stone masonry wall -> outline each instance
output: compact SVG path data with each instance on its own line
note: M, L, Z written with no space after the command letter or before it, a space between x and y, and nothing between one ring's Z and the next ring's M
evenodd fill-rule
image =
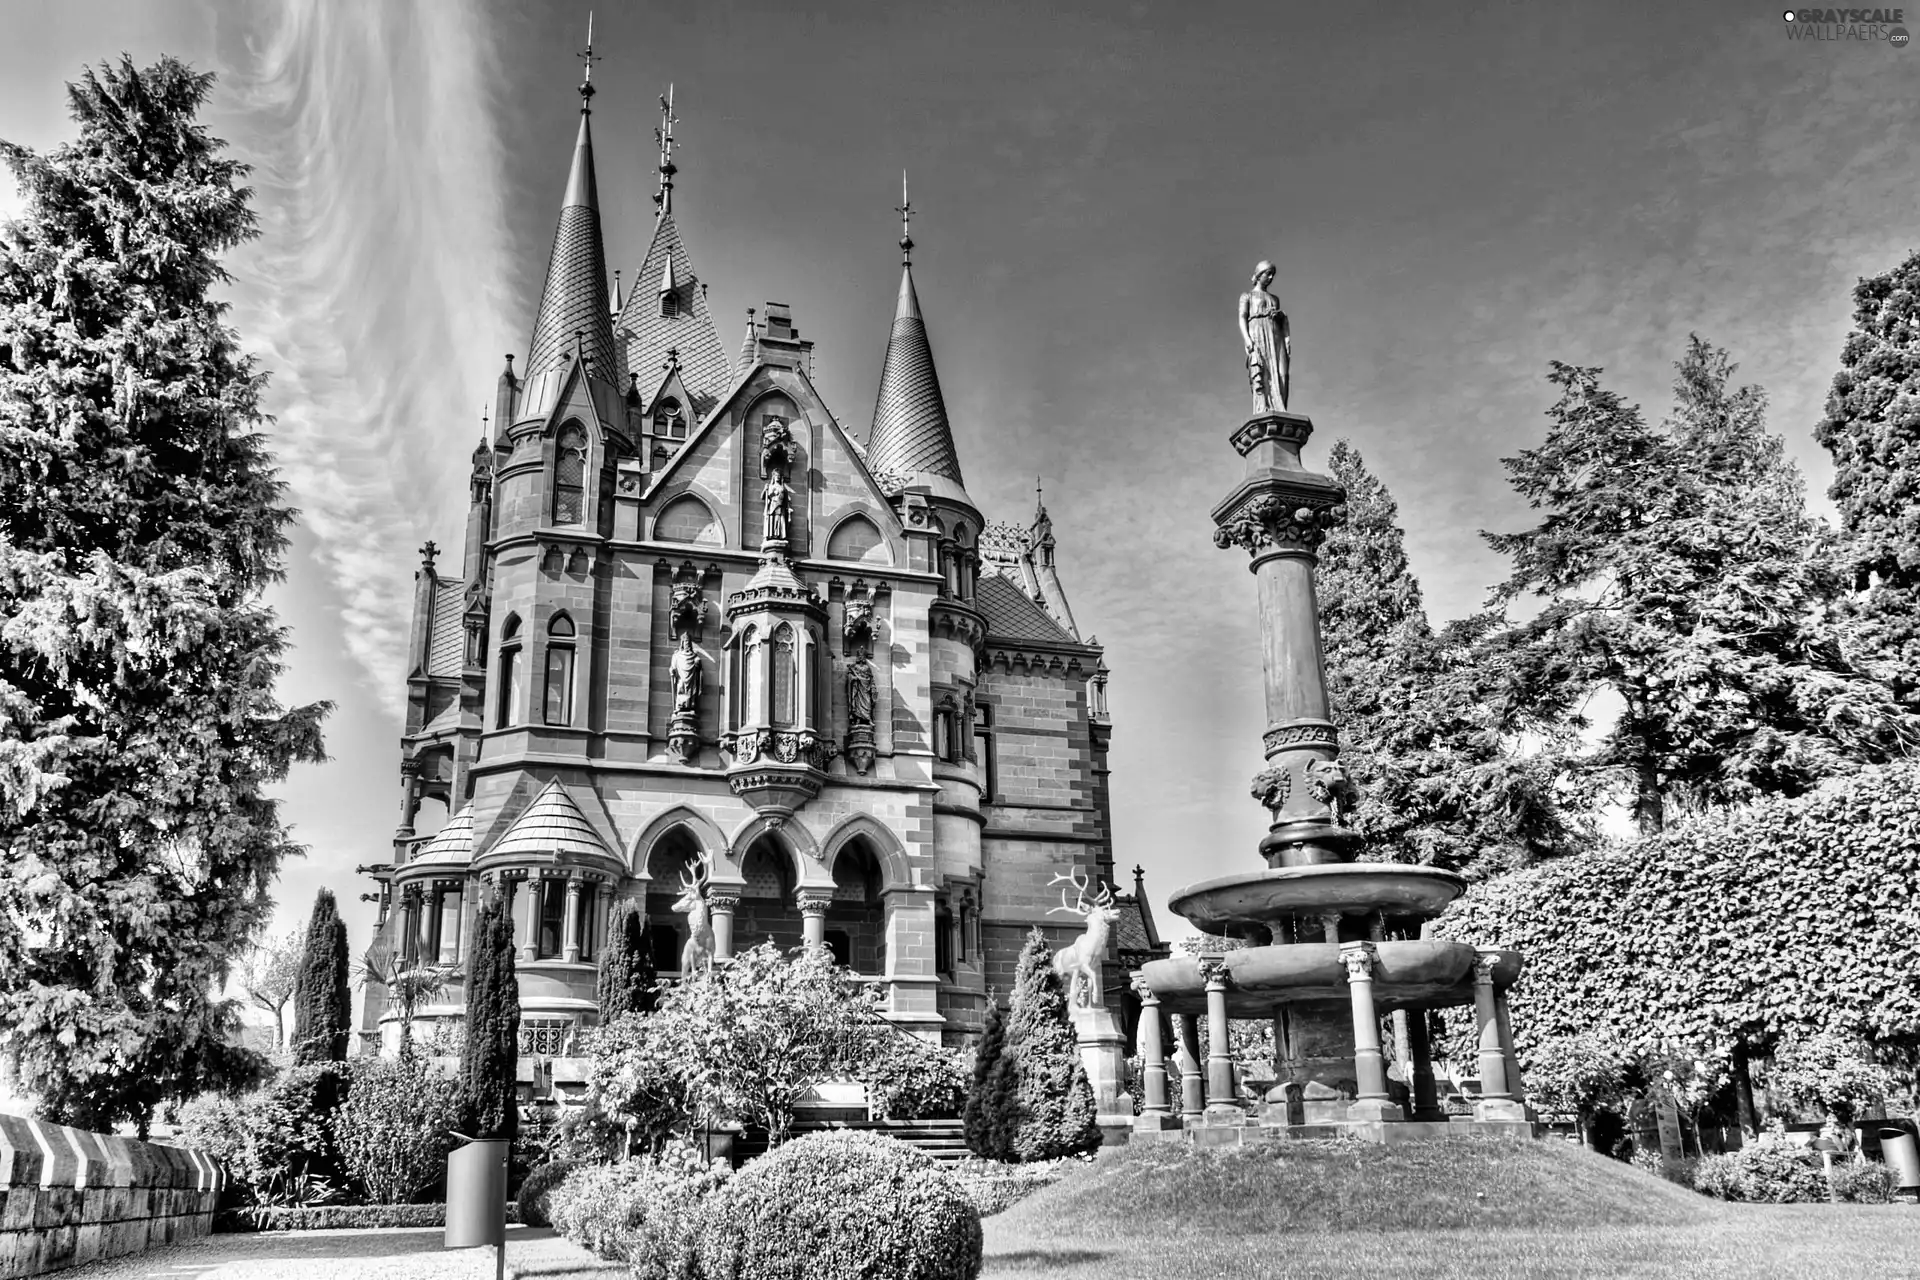
M60 1126L11 1115L0 1115L0 1280L33 1276L209 1234L223 1176L215 1162L196 1152Z

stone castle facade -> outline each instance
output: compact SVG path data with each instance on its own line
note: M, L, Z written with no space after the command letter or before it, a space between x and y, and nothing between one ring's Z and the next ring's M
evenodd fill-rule
M1061 874L1113 884L1105 665L1066 602L1044 507L1027 524L991 523L966 491L907 252L870 431L856 442L813 386L811 348L785 304L766 303L730 360L674 217L669 119L651 244L625 298L608 280L592 148L589 86L526 362L500 373L489 427L473 451L466 538L457 568L441 566L430 543L416 581L401 765L403 805L391 863L367 868L380 883L378 949L400 963L446 965L453 982L418 1014L417 1037L457 1024L465 943L482 892L506 894L516 933L525 1051L565 1058L578 1030L595 1022L594 977L610 908L621 897L644 900L659 972L675 976L688 929L672 905L699 864L719 956L763 941L819 944L884 986L888 1016L910 1031L954 1043L980 1029L990 991L1009 992L1015 956L1035 924L1059 945L1082 927L1062 906ZM1123 974L1161 949L1136 876L1109 943L1103 987L1117 1009L1133 999ZM375 986L362 1025L369 1041L396 1044L398 1016Z

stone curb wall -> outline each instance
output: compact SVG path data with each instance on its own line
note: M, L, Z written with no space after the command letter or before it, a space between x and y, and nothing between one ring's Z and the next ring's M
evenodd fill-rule
M0 1114L0 1280L34 1276L208 1234L224 1176L214 1161L197 1152L51 1124L19 1116Z

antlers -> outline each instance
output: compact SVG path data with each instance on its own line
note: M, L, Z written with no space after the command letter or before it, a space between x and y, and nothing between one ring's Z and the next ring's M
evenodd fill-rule
M679 874L682 887L688 892L697 895L706 887L711 875L711 865L706 855L702 854L692 859L681 867ZM694 868L694 875L689 879L688 867Z
M1090 915L1094 910L1108 907L1112 904L1113 894L1111 885L1099 884L1093 904L1088 904L1087 895L1090 885L1089 878L1082 872L1056 874L1048 885L1064 882L1076 891L1075 902L1069 903L1066 898L1067 888L1062 888L1062 906L1048 909L1049 914L1062 912L1083 917Z

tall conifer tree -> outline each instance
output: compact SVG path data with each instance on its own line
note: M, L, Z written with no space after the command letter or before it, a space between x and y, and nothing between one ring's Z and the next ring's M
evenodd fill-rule
M610 914L598 972L596 996L602 1023L608 1023L625 1014L648 1011L654 1007L657 977L653 964L644 903L633 899L621 899Z
M1100 1142L1095 1099L1079 1054L1062 983L1052 968L1053 953L1038 928L1032 931L1018 959L1014 987L1006 1020L1004 1048L996 1071L1010 1073L1009 1079L996 1083L989 1074L989 1086L1010 1089L1009 1099L999 1108L1006 1157L1021 1162L1044 1160L1093 1150Z
M1849 627L1863 661L1887 679L1904 705L1920 709L1920 253L1915 253L1887 274L1861 280L1855 290L1854 330L1848 336L1816 438L1834 458L1836 474L1828 495L1836 502L1847 539L1846 565L1859 594L1848 601Z
M351 1029L351 997L348 968L348 938L345 923L339 916L333 892L323 888L317 892L294 989L295 1020L293 1058L296 1065L345 1061Z
M25 208L0 234L0 918L15 924L0 930L0 1042L50 1115L99 1128L128 1118L143 1126L157 1102L234 1081L255 1066L229 1047L236 1010L218 995L231 965L267 922L273 876L294 846L267 791L298 761L320 760L323 704L284 710L274 692L287 640L261 593L280 576L289 520L261 431L264 376L242 352L212 291L226 279L220 256L256 234L244 171L195 120L212 80L169 58L141 70L126 59L85 72L67 91L78 139L43 154L0 142Z
M513 924L504 903L495 895L481 902L476 918L465 989L465 1049L461 1064L463 1133L473 1138L512 1138L517 1130L518 1114L516 1082L520 1013L514 958Z

